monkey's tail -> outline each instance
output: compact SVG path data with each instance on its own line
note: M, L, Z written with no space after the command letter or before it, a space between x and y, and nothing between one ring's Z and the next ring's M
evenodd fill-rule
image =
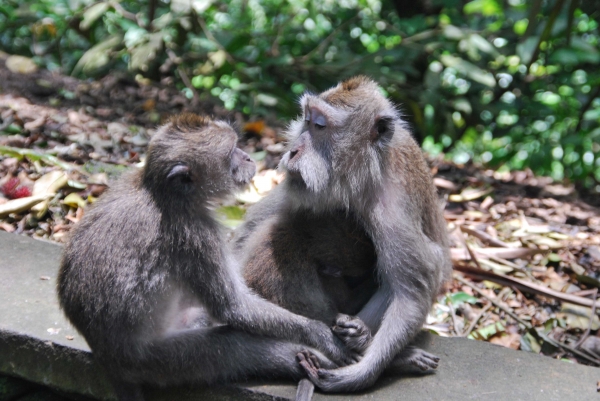
M295 401L311 401L314 391L314 384L310 380L305 378L305 379L300 380L297 389Z

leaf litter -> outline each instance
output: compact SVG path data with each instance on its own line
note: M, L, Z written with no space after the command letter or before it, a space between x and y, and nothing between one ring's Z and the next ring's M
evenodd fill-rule
M472 165L457 165L439 158L430 161L434 182L445 202L445 215L451 240L454 277L434 306L424 327L443 336L460 336L575 362L600 366L600 322L595 301L600 284L600 209L580 198L572 186L557 184L544 177L535 177L528 171L502 173ZM138 168L143 164L147 145L157 125L171 113L186 110L205 112L234 120L242 132L240 146L257 161L258 172L248 189L215 208L226 227L233 228L242 223L246 208L259 200L283 180L276 167L284 150L282 130L280 124L262 120L246 121L242 115L228 115L211 104L194 105L169 84L148 86L143 83L126 81L117 76L108 76L105 82L83 82L69 77L49 76L47 71L35 71L32 79L15 79L15 73L6 69L0 59L0 77L11 78L0 92L0 230L58 242L62 242L70 228L83 217L85 211L110 185L110 181L128 170ZM42 94L32 87L37 74L64 89Z

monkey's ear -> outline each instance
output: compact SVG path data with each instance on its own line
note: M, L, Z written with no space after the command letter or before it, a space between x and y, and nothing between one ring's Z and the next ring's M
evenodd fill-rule
M173 166L169 172L167 176L167 180L172 180L177 179L183 182L190 182L191 180L189 172L189 167L185 164L178 164L174 166Z
M371 139L375 142L386 144L391 138L394 132L394 118L387 116L376 116L374 124L371 130Z

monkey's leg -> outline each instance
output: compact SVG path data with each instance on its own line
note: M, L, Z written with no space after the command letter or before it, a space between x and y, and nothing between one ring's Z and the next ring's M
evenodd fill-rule
M298 379L305 376L303 371L296 361L296 355L307 348L303 345L286 342L266 337L261 337L235 330L228 326L220 326L213 328L192 330L181 332L164 339L138 344L132 354L126 356L131 367L128 373L138 381L164 385L194 382L210 383L241 379L253 376L264 377L284 377ZM330 368L336 366L316 350L308 348L311 352L318 356L319 363Z

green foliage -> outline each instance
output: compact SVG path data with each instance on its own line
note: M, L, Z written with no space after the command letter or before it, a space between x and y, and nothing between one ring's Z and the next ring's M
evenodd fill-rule
M593 2L570 0L508 0L474 0L466 3L455 0L438 0L431 3L441 6L427 15L399 16L390 3L373 0L315 1L303 0L229 0L223 3L210 0L133 1L51 0L4 0L0 6L0 47L7 52L32 56L41 65L83 77L101 75L112 69L122 69L154 80L170 75L189 98L217 99L228 109L255 115L275 114L285 120L297 113L296 97L304 91L320 91L353 74L364 73L377 80L393 100L403 105L403 110L429 153L446 152L457 162L475 161L511 169L532 168L536 173L571 179L592 187L600 182L600 93L599 13Z

